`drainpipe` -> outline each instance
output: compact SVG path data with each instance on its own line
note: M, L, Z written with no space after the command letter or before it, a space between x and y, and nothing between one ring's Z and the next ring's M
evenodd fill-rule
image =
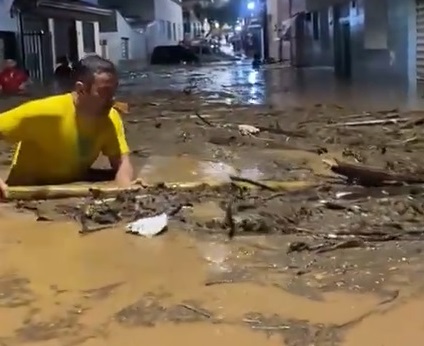
M20 10L17 11L18 23L18 31L20 44L20 48L21 62L22 66L26 69L27 68L26 63L25 43L24 38L24 29L22 11Z
M268 25L268 21L267 4L267 0L262 0L263 2L262 10L263 20L262 19L263 25L263 43L264 47L263 48L264 60L268 62L269 56L269 48Z
M292 21L290 29L290 53L289 51L290 66L293 66L294 55L293 52L294 41L293 36L293 28L295 25L294 21L293 23ZM293 14L293 0L288 0L289 9L289 18L292 18Z

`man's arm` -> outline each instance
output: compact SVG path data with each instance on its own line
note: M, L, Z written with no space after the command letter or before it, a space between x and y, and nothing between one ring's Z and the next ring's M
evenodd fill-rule
M0 114L0 138L8 141L14 143L19 142L26 139L30 133L29 129L30 127L31 119L34 119L38 109L36 102L30 102L24 104L20 106Z
M12 143L16 143L21 141L27 139L30 133L29 128L31 128L31 123L30 119L34 117L31 117L36 114L38 110L36 102L30 102L5 112L0 113L0 139L5 140ZM0 178L0 200L7 196L7 184Z
M123 124L119 114L115 109L111 111L110 119L112 124L108 128L105 138L105 143L102 151L104 155L108 157L112 168L116 172L115 176L115 180L118 185L123 187L127 187L131 185L134 176L133 169L129 156L130 151L126 139Z

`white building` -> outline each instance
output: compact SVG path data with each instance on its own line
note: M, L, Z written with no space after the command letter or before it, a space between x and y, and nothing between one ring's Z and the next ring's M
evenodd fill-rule
M120 64L147 63L154 48L160 45L176 45L183 37L183 25L181 4L179 0L146 0L140 1L124 0L0 0L0 61L6 58L14 58L21 61L33 79L45 82L51 78L58 58L66 55L71 61L75 61L90 53L94 53L105 56ZM102 23L102 32L100 32L100 23Z
M155 47L167 45L177 45L183 38L183 19L180 1L174 0L145 0L141 2L137 2L132 0L98 0L102 6L116 9L112 18L104 18L101 23L100 30L101 54L107 57L124 68L135 68L148 62Z
M147 33L149 29L148 24L144 27L141 25L123 17L120 12L115 10L112 17L106 18L100 22L100 42L101 56L109 59L119 66L120 65L128 66L132 63L141 64L147 63L148 51L148 46Z
M370 80L374 82L415 84L417 79L424 79L424 0L290 0L290 14L295 17L291 38L291 60L293 65L298 67L319 66L331 67L337 76L357 80ZM278 0L284 2L289 0Z
M269 52L269 56L277 61L280 60L290 60L290 40L284 40L282 36L282 31L284 31L287 24L289 22L291 1L289 0L267 0L268 28L268 36Z

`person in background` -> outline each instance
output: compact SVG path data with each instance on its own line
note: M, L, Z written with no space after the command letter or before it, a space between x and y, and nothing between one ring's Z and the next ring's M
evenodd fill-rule
M65 92L69 91L72 87L72 69L70 66L68 58L66 56L62 56L57 59L58 66L56 68L54 72L55 85L55 89L60 92Z
M118 111L113 108L115 95L118 85L117 71L113 63L99 56L91 55L82 59L77 63L73 74L74 82L72 92L53 96L28 102L18 107L0 114L0 138L13 143L19 143L13 159L12 165L6 182L0 181L0 191L3 197L7 196L8 185L40 185L68 183L87 179L92 165L101 153L109 159L117 186L126 187L132 185L133 171L129 155L130 151L125 136L123 124Z
M5 94L18 94L24 92L29 82L29 77L27 73L24 69L19 68L15 60L11 59L6 59L4 66L0 73L0 91Z

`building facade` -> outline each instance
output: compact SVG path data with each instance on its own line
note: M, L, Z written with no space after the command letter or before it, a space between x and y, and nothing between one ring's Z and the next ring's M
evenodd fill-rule
M108 57L116 63L129 62L147 62L151 53L156 46L163 45L174 45L183 39L183 25L181 4L179 0L147 0L140 3L130 0L0 0L0 62L7 58L12 58L20 61L30 74L34 81L47 82L51 79L58 58L66 56L73 62L88 54L94 53Z
M0 60L11 58L18 60L28 71L33 81L47 82L51 79L55 68L57 57L66 56L72 61L76 61L88 53L100 53L99 28L99 21L102 17L111 15L112 11L98 6L96 0L77 1L59 0L40 0L36 1L30 0L0 0Z
M100 38L101 56L111 60L117 65L125 69L134 68L147 64L149 53L148 40L151 23L137 22L124 18L119 11L115 10L113 16L106 18L100 22Z
M424 0L291 0L289 6L289 16L295 17L290 35L290 56L292 64L297 67L314 66L326 66L333 67L336 74L342 77L357 79L384 79L410 83L424 77Z

